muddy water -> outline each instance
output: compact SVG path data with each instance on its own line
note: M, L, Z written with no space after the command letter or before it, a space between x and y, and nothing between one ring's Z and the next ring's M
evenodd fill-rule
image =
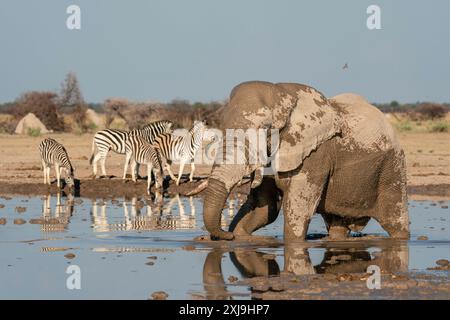
M155 291L163 291L169 295L169 299L189 299L220 298L251 299L251 290L247 285L239 285L239 280L260 275L277 275L285 268L298 274L355 273L364 273L370 264L380 265L382 272L416 274L437 274L448 278L449 271L428 270L438 259L450 259L450 211L447 203L410 202L411 240L406 242L394 242L379 240L360 240L356 237L350 241L335 243L320 239L326 231L321 216L314 216L309 230L310 240L293 251L280 244L223 246L193 242L194 237L204 234L202 218L202 199L178 197L150 200L136 198L107 200L49 196L33 198L26 197L0 198L0 221L0 299L92 299L147 299ZM66 281L70 275L66 271L71 264L79 267L81 289L68 290ZM281 242L283 222L281 214L276 222L256 234L275 237ZM223 228L230 222L240 203L233 199L223 211ZM371 221L363 232L374 238L387 235L375 221Z

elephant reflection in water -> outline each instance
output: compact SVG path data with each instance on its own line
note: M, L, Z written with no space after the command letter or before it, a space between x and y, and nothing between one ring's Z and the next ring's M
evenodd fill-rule
M308 249L288 246L284 250L284 271L297 275L308 275L328 273L332 274L349 273L366 273L368 266L373 265L380 267L381 273L395 273L408 271L409 259L409 250L405 242L398 246L381 248L381 251L372 253L368 251L369 247L345 248L326 248L324 256L321 263L315 266L311 262ZM231 294L227 291L227 287L223 277L221 261L225 253L229 252L231 260L243 278L250 278L258 276L269 277L279 276L280 269L275 257L266 253L244 248L230 250L223 249L213 249L206 257L203 270L203 281L207 299L231 299Z
M51 205L51 194L47 194L43 199L42 212L42 219L32 220L32 223L41 224L41 230L45 232L61 232L66 230L69 223L74 210L74 199L73 195L69 193L63 204L62 201L62 196L60 192L56 196L56 204L53 212Z
M144 205L143 201L139 201L137 197L133 197L130 202L123 201L124 220L114 223L108 221L105 202L97 203L97 201L93 201L91 214L94 227L94 231L98 232L121 231L147 231L165 229L191 229L196 228L196 212L193 197L189 197L189 210L190 214L186 213L185 205L178 194L174 197L170 199L168 203L164 205L161 194L157 192L154 202L148 202ZM178 208L178 215L173 214L174 208ZM146 211L141 212L145 206Z

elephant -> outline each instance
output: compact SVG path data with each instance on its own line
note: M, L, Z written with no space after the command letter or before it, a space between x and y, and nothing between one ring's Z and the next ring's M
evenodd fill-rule
M261 129L279 132L279 138L276 144L267 136L267 152L271 154L270 163L254 163L249 161L249 142L239 145L234 139L231 143L224 138L205 186L203 210L204 225L212 240L231 240L241 237L250 237L253 232L273 222L282 208L284 213L284 241L302 241L306 239L309 222L313 214L318 213L323 216L330 240L339 240L347 238L351 231L361 231L372 217L377 220L392 238L409 239L409 219L407 207L405 156L393 129L381 112L362 97L354 94L342 94L328 100L321 92L307 85L292 83L274 83L258 81L240 83L231 92L229 102L222 110L221 129ZM251 191L246 201L241 207L227 231L221 229L221 213L225 202L232 189L248 176L252 177L264 166L274 168L271 174L265 174ZM221 161L233 147L244 151L244 161L237 163Z
M222 261L225 254L229 253L230 260L237 269L242 280L258 277L260 284L268 290L271 283L280 282L283 275L308 276L331 274L337 275L342 274L363 274L367 272L369 266L374 265L379 266L381 274L394 274L408 272L409 264L409 246L403 242L398 242L394 245L379 246L380 251L373 253L369 252L374 244L360 244L350 247L332 247L325 246L323 257L320 263L314 265L310 258L310 248L306 247L300 248L294 245L285 246L283 250L283 268L280 268L275 256L256 249L246 247L238 248L214 248L208 254L203 265L203 284L207 299L222 300L230 299L232 295L227 289L227 284L222 273ZM252 293L256 290L252 287Z

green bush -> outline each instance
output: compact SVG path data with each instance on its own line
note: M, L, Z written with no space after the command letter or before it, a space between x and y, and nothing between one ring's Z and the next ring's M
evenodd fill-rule
M33 128L29 128L28 131L28 135L32 137L37 137L41 135L41 130L39 128L35 129Z
M430 130L432 132L449 132L450 130L450 124L443 122L438 122L431 125Z
M410 121L409 120L405 120L398 123L397 126L398 130L403 132L404 131L410 131L412 130L412 126Z

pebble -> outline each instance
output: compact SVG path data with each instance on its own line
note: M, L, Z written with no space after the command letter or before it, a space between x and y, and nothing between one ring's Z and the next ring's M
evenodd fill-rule
M69 259L73 259L77 256L76 255L72 253L68 253L64 255L65 258Z
M420 236L416 239L419 240L424 241L428 240L428 237L426 236Z
M23 219L14 219L14 224L17 225L22 225L26 223L27 222Z
M280 292L285 290L283 284L278 282L276 282L272 284L271 289L272 291L276 292Z
M25 212L27 210L25 209L27 208L18 206L15 208L16 212L21 213Z
M447 209L450 207L448 205L444 205L440 207L443 209Z
M7 221L5 218L0 218L0 225L6 225Z
M5 205L4 204L0 204L0 209L5 207Z
M151 294L151 298L154 300L165 300L167 299L169 295L166 292L162 291L157 291L159 292L155 292Z
M448 266L450 262L448 260L444 259L440 259L436 261L436 264L440 266Z
M228 277L228 281L231 283L238 281L238 278L234 276L233 277L232 275Z
M265 292L269 291L269 289L268 285L264 284L255 284L252 288L254 291L259 292Z

